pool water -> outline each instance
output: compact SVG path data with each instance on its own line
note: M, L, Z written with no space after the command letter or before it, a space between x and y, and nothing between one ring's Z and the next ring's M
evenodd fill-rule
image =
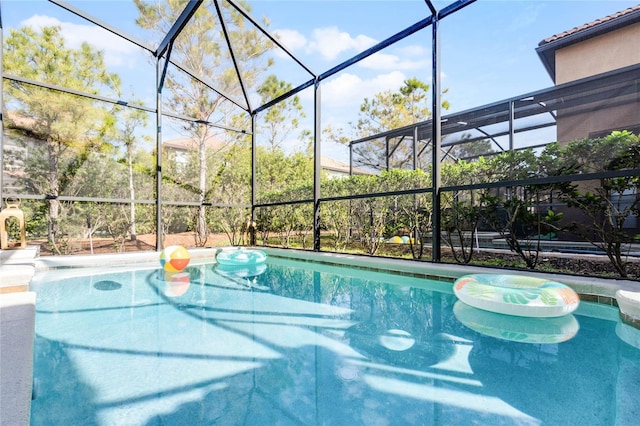
M39 272L31 284L37 295L32 425L473 425L633 425L640 414L637 386L640 381L640 350L625 341L639 341L636 330L619 322L617 309L583 302L575 314L559 320L520 319L479 311L457 302L449 282L271 257L263 267L250 269L219 268L214 264L192 264L182 274L168 275L157 267L121 267L104 270Z

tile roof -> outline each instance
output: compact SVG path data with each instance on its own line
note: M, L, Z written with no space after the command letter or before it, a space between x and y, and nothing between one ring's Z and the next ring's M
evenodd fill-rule
M597 19L593 21L573 28L547 38L543 40L539 43L539 46L558 40L563 38L580 32L586 30L590 29L619 18L640 10L640 4L628 8L610 15Z
M350 168L349 164L326 156L321 156L321 166L323 169L345 174L349 174ZM358 167L353 167L352 173L358 175L369 175L373 173Z

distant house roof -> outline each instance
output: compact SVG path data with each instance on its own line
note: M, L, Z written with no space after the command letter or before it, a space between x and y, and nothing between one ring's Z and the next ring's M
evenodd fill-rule
M196 145L198 143L196 139L188 137L184 138L165 140L163 140L163 147L168 148L175 150L186 150L193 149ZM208 136L205 141L206 147L212 149L219 149L225 145L223 141L216 137L212 136Z
M326 156L321 156L321 167L326 170L330 172L338 173L346 175L350 175L350 169L349 164L342 162ZM355 175L370 175L374 173L372 173L366 170L359 168L354 167L351 172Z
M349 175L350 171L349 164L325 156L321 156L321 168L330 172L343 175ZM180 138L163 141L163 147L178 151L186 151L194 148L197 141L192 138ZM208 137L205 142L205 143L208 148L217 149L224 147L225 143L219 139L212 137ZM372 173L366 170L360 168L354 167L351 174L358 175L371 175Z
M630 25L640 22L640 4L621 11L573 28L547 38L539 42L538 48L536 50L540 58L553 81L555 81L555 51L559 49L615 30Z

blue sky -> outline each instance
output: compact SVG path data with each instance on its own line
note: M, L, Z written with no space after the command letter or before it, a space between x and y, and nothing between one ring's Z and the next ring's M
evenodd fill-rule
M442 85L449 90L445 97L451 104L451 113L552 86L552 82L535 52L538 43L545 38L635 5L638 1L556 1L480 0L461 11L441 21ZM424 0L351 1L347 0L251 0L252 14L255 18L268 17L270 30L278 34L285 45L317 74L325 71L427 16L429 12ZM322 87L323 108L322 113L323 126L348 127L348 122L356 120L358 109L364 98L384 90L397 90L404 80L414 76L426 82L431 80L430 61L431 49L430 30L427 29L325 81ZM87 40L103 50L111 70L123 76L124 87L136 87L142 97L153 105L153 80L140 78L146 73L154 72L138 49L127 45L47 2L41 1L5 1L1 3L4 30L26 24L34 26L56 23L62 25L69 44ZM136 10L130 1L79 0L69 3L132 35L153 44L158 43L135 25ZM308 78L288 62L276 57L276 68L279 76L296 86ZM311 105L312 94L310 90L301 94L307 108ZM450 1L434 1L437 10L445 7ZM327 153L338 148L327 145Z

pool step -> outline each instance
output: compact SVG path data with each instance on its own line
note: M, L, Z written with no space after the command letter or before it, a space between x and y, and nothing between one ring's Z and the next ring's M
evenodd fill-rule
M39 252L39 247L35 246L30 246L24 249L4 250L0 250L0 294L27 291L35 272L35 262Z
M640 292L625 290L620 289L616 291L615 297L619 307L621 319L626 323L631 325L636 328L640 328Z

